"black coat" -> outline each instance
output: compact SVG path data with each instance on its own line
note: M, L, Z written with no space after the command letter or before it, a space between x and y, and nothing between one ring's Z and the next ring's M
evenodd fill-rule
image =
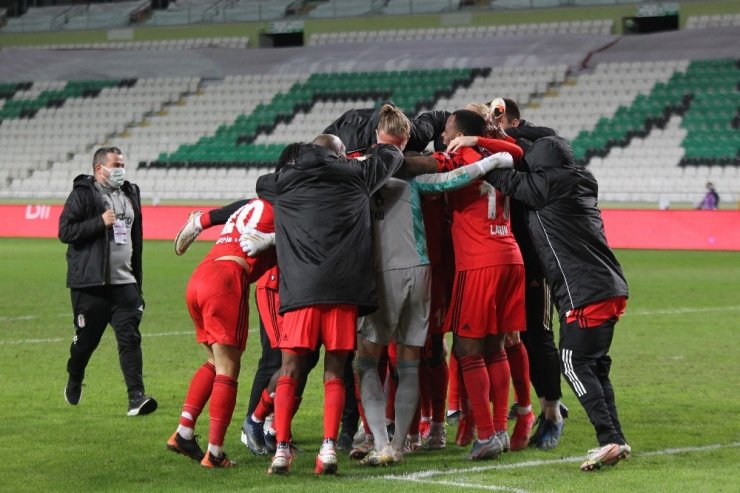
M529 207L515 199L511 199L510 210L512 231L519 246L524 262L527 284L528 285L535 280L540 280L545 276L530 235L528 225ZM526 162L526 153L534 141L544 137L557 135L556 131L548 127L536 126L526 120L521 120L519 126L507 129L505 133L516 139L516 143L525 151L525 158L517 162L516 169L522 171L529 171Z
M348 154L354 152L363 152L376 143L376 136L375 132L380 118L379 109L353 109L346 112L326 128L323 133L335 135L344 143ZM435 143L435 150L442 149L441 136L450 113L445 111L430 111L421 114L411 120L411 132L405 151L410 151L423 152L431 141Z
M592 174L584 168L577 166L570 146L565 139L558 137L545 137L536 141L524 156L531 172L521 172L514 170L494 170L485 177L490 184L530 207L529 218L529 228L532 239L561 316L569 310L582 307L604 299L616 296L628 296L628 287L620 265L607 243L601 213L597 206L598 185Z
M258 194L270 189L274 180L277 195L274 206L277 256L280 269L280 313L316 304L343 304L358 305L360 316L373 312L377 306L369 197L387 181L403 164L403 155L394 146L378 145L363 160L342 158L322 147L305 143L296 162L287 164L277 173L263 176L258 182Z
M81 288L105 285L108 254L109 229L105 227L102 216L106 208L103 199L94 187L94 177L90 175L79 175L74 179L72 191L66 201L59 220L58 239L68 245L66 256L68 268L67 273L67 288ZM125 181L121 189L130 201L134 212L134 220L131 231L132 251L131 267L140 292L142 285L142 262L143 230L139 187L131 182Z

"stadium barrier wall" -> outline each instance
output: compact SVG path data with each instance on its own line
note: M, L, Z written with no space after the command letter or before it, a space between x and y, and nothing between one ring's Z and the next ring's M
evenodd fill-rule
M740 251L740 211L721 210L715 211L689 210L635 210L609 209L602 211L608 240L612 248L643 249L717 250ZM4 219L0 223L0 237L53 238L57 236L58 220L64 206L58 205L0 205L0 213ZM191 206L143 206L144 234L146 240L173 240L189 213L196 208ZM201 235L201 239L212 240L218 237L221 229L216 227L206 231Z

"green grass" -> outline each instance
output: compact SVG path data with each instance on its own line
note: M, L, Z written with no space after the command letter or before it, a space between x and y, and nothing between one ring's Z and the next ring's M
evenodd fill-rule
M466 450L451 445L445 451L412 455L401 464L384 470L358 468L345 457L340 457L340 477L314 478L313 461L321 436L320 372L311 376L303 405L295 421L294 434L306 453L296 459L291 476L278 478L266 476L267 459L251 456L238 441L239 427L247 401L258 350L258 338L252 332L243 361L240 396L225 448L240 466L231 470L209 471L184 458L165 451L164 443L175 427L190 376L203 359L202 349L195 344L183 298L184 286L192 270L209 246L197 243L185 257L175 257L170 242L146 242L144 295L148 303L142 327L146 385L159 401L160 409L151 416L127 419L125 393L112 334L109 329L89 365L82 403L76 407L66 405L62 397L68 348L73 332L69 296L65 283L65 246L54 240L0 239L0 376L0 421L7 454L0 467L3 491L283 491L321 492L378 490L432 492L492 489L533 492L560 491L737 491L740 456L740 407L737 356L740 340L738 317L740 310L740 252L712 252L618 251L632 289L628 310L617 329L613 347L613 374L623 426L635 451L632 460L593 474L579 473L576 460L595 444L592 430L571 391L564 385L565 401L573 412L566 425L561 446L547 453L534 450L506 454L496 461L472 464L465 459ZM410 481L385 477L431 470L439 472ZM199 424L199 434L208 435L206 415ZM669 448L699 449L672 453ZM475 472L465 471L474 466L484 466Z

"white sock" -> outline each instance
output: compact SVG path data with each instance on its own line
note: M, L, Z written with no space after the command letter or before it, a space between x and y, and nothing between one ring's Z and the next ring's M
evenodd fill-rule
M192 440L194 436L194 429L190 427L187 427L182 425L178 425L177 432L181 437L187 440Z
M262 423L262 420L257 419L253 413L251 416L252 421L256 422L257 423Z
M418 370L419 360L399 360L397 364L397 371L399 379L395 397L395 432L392 444L393 448L397 450L403 450L405 439L411 423L417 410L419 399L419 379Z
M520 415L524 415L529 414L532 410L532 409L531 405L525 407L517 406L517 414Z
M376 450L381 451L388 443L388 436L385 417L386 401L384 392L377 369L378 365L378 360L369 358L359 357L356 360L356 366L358 371L361 397L366 419L370 429L365 431L372 433L374 437Z
M209 443L208 446L208 451L215 457L220 457L223 453L223 447L219 446Z

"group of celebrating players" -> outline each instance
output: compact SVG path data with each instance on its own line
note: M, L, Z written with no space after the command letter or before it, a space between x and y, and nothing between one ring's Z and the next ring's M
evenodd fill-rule
M186 289L187 306L208 358L191 379L177 429L167 441L167 448L199 461L205 467L234 467L222 448L235 406L241 355L247 345L249 285L254 283L261 325L263 349L241 438L254 454L273 454L268 473L287 474L294 454L291 422L299 406L308 373L318 360L318 349L324 345L324 438L316 460L316 474L336 474L340 420L345 433L352 420L355 395L362 422L349 454L365 466L393 464L420 447L432 450L447 447L445 423L457 423L456 444L470 447L470 460L489 459L533 445L547 449L558 445L566 409L560 402L561 370L595 428L599 447L589 452L580 469L588 471L626 459L632 452L622 432L609 375L611 361L608 354L615 324L626 307L627 287L621 267L608 246L597 204L597 186L592 174L575 162L569 143L550 130L521 120L515 101L498 98L487 104L471 104L453 113L432 110L410 119L392 104L346 112L311 142L287 145L273 172L258 178L257 197L204 213L193 212L175 240L176 254L182 255L203 229L223 224L219 239L193 273ZM209 400L208 448L202 451L194 436L197 420ZM555 346L551 324L553 303L560 316L560 349ZM542 406L538 419L532 410L529 386L533 386ZM510 381L514 387L516 403L509 411ZM446 332L453 332L450 352L445 345ZM516 419L511 436L506 421Z

